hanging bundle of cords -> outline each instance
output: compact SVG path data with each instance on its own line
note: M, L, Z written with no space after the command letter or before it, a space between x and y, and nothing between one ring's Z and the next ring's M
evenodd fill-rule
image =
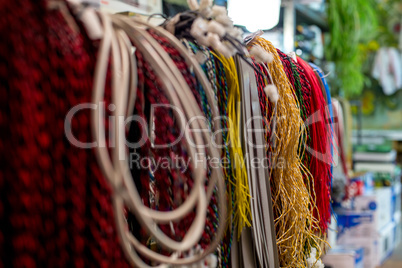
M142 28L149 25L136 19L100 14L105 32L101 44L96 70L93 102L96 103L102 100L104 82L102 78L108 64L107 57L110 52L114 62L112 66L112 99L116 104L116 115L121 116L132 113L129 108L131 99L127 102L125 96L136 96L134 113L141 118L136 126L145 140L139 149L140 157L148 157L157 154L156 160L177 154L189 159L188 171L166 169L154 171L141 167L139 171L141 184L143 194L139 194L126 161L128 157L125 147L111 148L111 155L102 148L97 148L99 163L114 191L114 202L118 229L127 258L135 265L143 267L147 265L139 256L136 251L153 263L182 265L202 260L215 250L221 239L225 228L226 217L224 183L221 168L204 169L205 163L195 163L197 155L206 153L205 157L220 158L218 150L212 146L206 147L206 152L202 145L211 143L212 137L210 132L194 132L189 136L183 123L192 121L194 129L208 129L203 120L198 120L201 114L194 79L189 73L189 64L193 67L194 71L208 95L207 99L213 116L218 116L218 110L210 87L198 64L188 54L183 46L167 32L159 28L149 32ZM126 230L123 212L124 206L132 213L149 238L140 242L136 236ZM101 143L104 138L104 126L98 122L94 112L93 121L93 134ZM152 108L152 104L164 105L171 104L179 111L171 112ZM155 247L149 248L142 243L153 239L162 250L155 251ZM181 129L186 136L178 142L183 145L176 146L174 140ZM136 47L136 74L133 67L134 57L130 56L132 44ZM213 125L213 131L219 131L220 123ZM122 137L121 129L115 134L118 138ZM139 86L129 86L134 79ZM181 51L184 61L175 50ZM117 75L122 74L126 75L119 80ZM221 142L221 137L218 133L217 143ZM162 149L155 149L165 145L169 147ZM116 143L121 145L122 141L118 139ZM189 143L195 141L195 147ZM130 244L137 250L132 250ZM181 223L175 224L179 219Z
M318 224L317 220L310 211L316 206L314 200L310 195L309 185L305 185L305 177L307 177L309 183L313 184L310 173L306 167L302 164L300 156L300 143L305 131L305 126L300 115L300 107L293 88L287 77L277 51L270 42L258 36L247 45L251 48L254 46L259 46L272 54L274 58L272 62L266 65L272 77L272 81L278 89L279 97L275 110L275 114L277 119L275 133L276 140L275 146L270 148L272 155L272 161L274 166L271 172L271 181L273 200L273 208L274 212L278 251L281 267L298 267L307 265L307 257L310 253L312 247L316 248L320 255L320 248L318 245L321 239L315 235L316 229L313 227ZM264 106L262 113L264 115L269 114ZM265 118L266 122L270 122L270 118Z
M205 60L201 65L213 88L216 88L216 95L220 112L220 119L224 130L222 133L223 138L222 143L223 150L222 152L223 164L228 194L231 200L231 219L227 223L231 223L222 242L220 254L221 260L220 266L225 267L231 267L230 262L230 253L233 237L233 228L237 228L238 240L242 231L245 226L251 226L251 216L249 200L250 196L248 190L247 172L244 167L244 163L239 131L240 115L238 104L240 101L240 96L237 71L233 58L227 58L218 53L208 48L200 46L189 40L185 40L185 43L194 55L201 53L205 56ZM205 115L211 122L209 107L202 100ZM202 88L200 88L201 95L205 94Z
M307 122L310 136L307 150L311 155L309 166L309 169L314 179L314 188L312 189L314 193L317 207L314 211L314 215L319 221L319 225L322 236L326 233L331 216L330 202L331 168L332 160L331 149L332 141L331 134L330 121L327 125L327 121L331 120L328 116L327 107L319 81L310 65L308 64L300 58L298 58L298 62L304 71L311 87L311 108L310 115Z
M141 106L136 109L140 114L140 111L146 110L149 116L145 116L146 120L156 127L150 135L154 135L154 141L150 148L141 147L143 152L140 157L145 157L150 150L156 164L165 159L169 159L174 163L176 159L180 159L181 166L174 165L170 170L162 168L155 168L155 172L143 169L141 173L142 191L141 195L144 203L149 205L150 200L153 201L152 208L164 211L175 209L188 197L188 192L185 188L191 189L194 183L190 175L191 168L184 165L189 162L187 153L185 148L180 148L181 143L164 148L159 148L169 144L173 144L178 138L180 134L180 130L174 122L174 117L171 110L166 108L169 102L160 89L160 85L156 84L157 78L155 74L139 52L137 52L136 56L138 64L139 87L142 87L146 100L143 102L139 100L137 104ZM176 49L170 45L168 41L151 30L150 34L171 57L173 61L182 74L185 79L196 99L199 100L199 95L196 89L196 81L190 72L184 60ZM210 242L217 225L216 197L214 195L208 207L208 212L206 220L206 230L203 234L200 242L201 248L205 248ZM195 214L191 213L180 222L161 226L162 230L172 238L182 240L194 219ZM149 110L152 105L162 105L162 107ZM152 237L146 236L144 241L148 241ZM138 128L138 125L133 125L132 128ZM149 198L150 192L154 196Z
M0 186L0 267L72 266L77 267L240 267L323 267L320 259L330 216L332 111L325 106L331 103L330 93L320 69L298 58L294 59L278 50L268 41L255 34L244 43L241 30L233 26L225 8L212 5L211 0L189 0L189 10L165 21L161 27L156 27L136 17L108 14L85 7L73 1L8 2L4 4L0 31L13 45L2 43L0 77L3 87L0 114L1 155ZM252 166L256 158L264 161L266 156L270 167Z

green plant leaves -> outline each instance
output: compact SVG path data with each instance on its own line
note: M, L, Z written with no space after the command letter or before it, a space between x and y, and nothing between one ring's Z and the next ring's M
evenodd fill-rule
M326 47L326 54L329 59L335 63L336 67L336 72L338 81L337 86L339 90L343 91L346 97L352 97L361 93L364 86L365 77L362 71L362 65L365 57L360 56L359 44L368 42L374 38L377 32L378 24L378 17L376 11L377 4L375 0L330 0L327 10L331 40Z

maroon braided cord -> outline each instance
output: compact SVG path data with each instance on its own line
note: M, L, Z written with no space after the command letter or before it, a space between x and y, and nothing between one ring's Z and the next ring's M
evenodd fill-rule
M155 185L155 190L159 199L158 205L157 209L163 211L174 209L184 201L191 190L193 183L190 166L184 173L179 170L158 169L154 171ZM159 79L138 50L136 54L138 65L138 75L139 81L138 92L138 96L135 113L143 117L147 123L150 116L143 112L147 106L154 104L169 104L170 102L163 92ZM158 108L154 110L155 136L155 144L169 144L176 140L180 134L180 130L173 115L171 110L163 109ZM152 31L148 31L151 35L162 47L169 54L176 66L182 74L193 93L200 105L200 97L196 88L197 83L180 53L164 38ZM156 162L167 157L172 158L176 156L182 157L186 164L188 161L188 156L184 147L183 140L176 145L161 149L153 149L148 139L146 144L140 148L141 156L146 156L150 153L154 157ZM173 231L168 224L160 225L161 230L174 239L180 240L186 235L189 228L195 217L195 209L182 220L173 224ZM150 179L148 170L143 169L140 173L141 186L142 190L141 194L144 204L150 206L149 201ZM204 232L200 244L204 248L210 243L212 238L210 232ZM215 219L213 213L209 213L206 224L213 231L212 223ZM144 243L150 238L143 229L141 236ZM214 197L211 202L210 207L217 202ZM168 252L162 251L167 254Z
M0 240L0 267L128 267L117 238L110 197L110 191L98 167L93 150L86 150L73 146L66 138L64 131L64 119L69 110L76 105L90 102L96 49L92 47L86 36L74 33L67 25L63 16L57 11L47 11L44 1L39 2L18 1L2 1L0 31L6 42L1 43L0 56L1 60L0 79L3 87L1 91L0 126L1 131L0 210L1 225ZM90 127L90 109L85 109L75 115L71 125L74 136L81 142L92 142Z

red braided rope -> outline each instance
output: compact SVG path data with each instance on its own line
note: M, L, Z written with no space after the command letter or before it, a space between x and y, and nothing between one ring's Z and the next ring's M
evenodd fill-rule
M45 1L18 1L1 1L0 17L0 32L5 41L0 44L0 79L2 87L0 102L0 149L1 153L0 170L0 267L129 267L118 241L115 228L109 188L99 168L93 151L75 147L66 138L64 130L64 122L66 115L73 106L91 101L93 74L96 50L86 36L75 33L68 27L63 16L57 11L47 11ZM89 142L93 140L90 134L90 109L85 109L74 115L71 126L73 135L81 142Z
M331 215L330 202L330 193L331 171L330 164L332 160L330 149L330 135L326 126L327 114L325 109L326 105L319 82L316 77L311 67L304 61L300 58L298 58L298 63L304 71L305 75L311 86L311 112L308 120L308 124L310 137L308 144L310 148L309 152L311 155L309 167L314 180L314 186L315 198L317 209L314 209L314 216L319 218L320 229L324 234L327 230Z

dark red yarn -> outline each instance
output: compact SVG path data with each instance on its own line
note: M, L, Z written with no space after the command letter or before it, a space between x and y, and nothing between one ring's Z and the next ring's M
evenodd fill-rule
M176 173L171 172L167 169L161 168L157 168L154 173L156 194L159 195L159 202L157 202L157 207L151 206L149 201L150 187L150 175L147 169L141 171L141 175L142 191L141 196L144 204L161 211L168 211L174 208L174 190L180 190L173 187L178 178ZM158 79L149 65L143 58L141 54L137 51L136 55L138 64L138 70L139 82L144 84L144 95L145 101L144 106L137 109L137 113L141 109L145 109L145 106L153 104L170 104L167 98L163 93L159 84ZM179 132L178 128L175 124L173 116L168 109L155 109L155 145L170 144L178 137L174 134ZM175 148L157 149L152 149L148 139L148 143L140 149L142 157L153 156L156 162L161 161L171 156L172 152L181 157L181 152L178 151L177 146ZM162 225L161 228L168 236L176 238L182 238L184 230L179 230L175 225L175 235L168 225ZM147 234L144 234L143 241L147 241L149 237ZM150 117L143 115L147 123ZM180 197L183 197L184 193L180 193ZM177 149L171 152L172 149Z
M187 197L193 186L193 180L190 167L184 172L177 170L158 169L154 173L156 190L159 195L159 203L158 210L165 211L177 208ZM137 50L136 54L138 65L139 89L139 98L136 103L136 113L144 118L147 123L149 120L149 114L140 112L153 104L169 104L169 101L162 89L159 79L155 74L151 67ZM169 144L176 140L180 134L180 130L174 117L171 110L163 109L155 109L155 144ZM149 33L162 47L167 52L186 81L193 93L198 104L201 105L200 96L197 90L197 82L179 51L172 46L167 39L158 35L150 29ZM148 141L140 150L142 156L147 156L151 152L156 161L163 158L177 156L182 157L187 164L188 159L183 140L176 145L163 149L152 149ZM173 223L173 232L170 225L160 225L162 231L174 239L181 240L186 234L195 217L195 210L183 219L178 222ZM204 232L200 242L201 247L205 248L211 241L213 237L213 223L216 222L216 217L212 207L217 205L214 197L209 204L206 223L206 231ZM140 174L142 189L142 197L144 204L150 206L149 201L149 189L150 178L148 170L141 170ZM150 236L143 231L141 236L144 244ZM184 189L186 184L188 188L187 192Z
M326 105L319 82L310 66L300 58L297 58L297 62L303 70L311 86L311 112L308 120L309 136L308 145L310 149L307 153L311 154L310 160L309 169L314 179L315 201L316 200L317 209L314 209L314 216L319 219L320 229L324 234L327 230L331 215L330 202L331 163L332 159L330 151L330 134L326 125L327 120Z
M65 116L71 108L78 104L91 102L92 84L96 50L85 35L74 34L58 11L47 11L44 1L1 1L0 16L0 32L3 40L0 44L0 79L1 83L0 112L0 223L0 267L130 267L126 261L117 238L110 196L110 191L97 164L93 150L77 148L67 140L64 131ZM72 132L77 139L82 142L92 141L90 126L90 108L75 114L72 124Z

